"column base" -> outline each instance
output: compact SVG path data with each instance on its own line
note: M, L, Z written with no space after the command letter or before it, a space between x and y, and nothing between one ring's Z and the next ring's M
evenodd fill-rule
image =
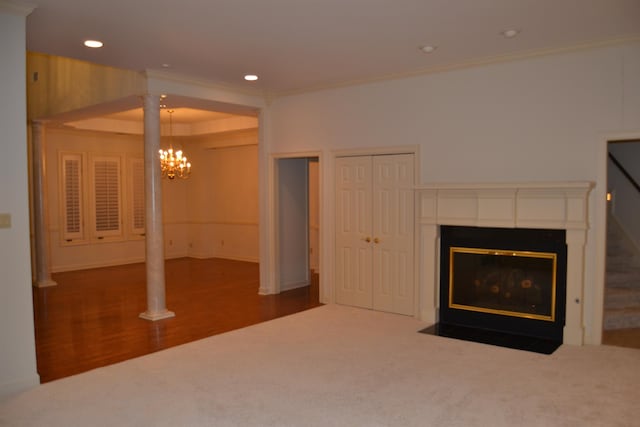
M166 310L158 312L154 312L152 313L147 311L140 314L139 317L146 320L155 321L168 318L175 317L175 313L171 311L164 309Z
M260 287L258 293L260 295L269 295L274 293L269 290L270 289Z
M54 281L50 279L45 279L47 280L40 280L33 283L33 286L37 288L43 288L48 287L57 286L57 282Z

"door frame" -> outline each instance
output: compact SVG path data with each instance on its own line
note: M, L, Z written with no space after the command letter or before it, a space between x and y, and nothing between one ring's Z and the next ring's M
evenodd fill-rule
M604 326L604 292L607 256L607 202L608 148L610 142L640 139L640 130L631 130L633 131L604 133L598 136L597 158L596 183L593 192L595 201L594 214L594 227L595 241L602 242L596 246L594 277L595 282L592 305L592 321L591 330L584 343L596 345L602 344L602 334Z
M607 203L606 199L608 180L608 143L618 141L640 139L640 130L623 132L615 132L598 135L597 157L596 184L593 190L595 200L594 215L594 230L596 245L596 251L594 271L594 278L595 282L592 305L592 317L593 321L590 333L585 338L585 343L596 345L601 345L604 322L604 300L606 265L606 241L607 219Z
M321 235L323 228L323 199L322 195L323 189L322 179L323 173L322 169L323 165L323 159L322 152L291 152L287 153L273 153L269 155L268 166L268 196L270 209L267 210L271 212L266 225L268 235L272 237L269 240L268 250L269 256L267 261L269 265L269 276L266 285L261 283L259 293L263 295L280 293L281 289L280 254L280 228L279 221L280 213L279 190L279 161L285 159L317 159L319 163L318 174L319 185L318 194L318 207L320 212L319 221L319 227ZM320 301L322 302L322 296L325 280L322 242L320 242L320 250L318 264ZM307 237L307 247L310 241Z

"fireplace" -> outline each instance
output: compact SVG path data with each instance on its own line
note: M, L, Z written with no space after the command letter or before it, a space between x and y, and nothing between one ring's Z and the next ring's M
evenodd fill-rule
M506 328L512 328L537 316L554 320L535 319L532 335L527 335L528 341L539 335L537 329L548 329L552 323L558 329L564 320L563 332L551 332L552 339L561 339L564 344L582 345L586 342L596 343L599 327L596 307L601 307L601 300L593 286L585 286L586 262L585 244L589 226L588 201L593 184L588 182L529 182L525 183L441 183L418 186L416 190L418 213L420 263L418 273L419 280L417 313L422 320L434 324L442 320L450 320L450 314L441 314L448 304L440 290L442 275L448 273L448 266L442 267L442 258L450 255L450 249L441 254L442 232L448 226L464 227L483 230L504 229L517 233L531 229L546 235L548 239L525 236L523 242L533 242L535 246L496 246L492 244L473 245L466 242L456 242L454 247L478 249L513 249L517 252L538 252L543 260L547 253L556 253L556 276L565 279L564 284L556 282L556 306L543 308L537 302L535 311L529 312L521 307L485 307L489 313L478 310L458 310L453 313L469 316L474 320L482 314L499 315L489 310L518 312L522 315L509 315ZM564 251L540 246L540 242L549 239L564 246ZM509 238L490 233L502 243L508 243ZM454 305L469 305L467 300L454 300ZM490 321L484 328L494 328ZM557 293L562 286L567 290ZM525 289L530 282L524 282ZM531 296L527 290L527 299ZM551 237L556 232L562 233Z
M567 249L564 230L451 226L441 226L440 310L439 329L443 331L459 330L486 337L497 336L503 345L510 345L509 340L514 341L514 346L520 348L524 345L542 345L543 349L554 349L562 343L565 318Z

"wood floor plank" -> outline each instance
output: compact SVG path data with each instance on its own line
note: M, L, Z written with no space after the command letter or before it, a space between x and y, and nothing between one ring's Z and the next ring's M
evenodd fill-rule
M146 308L145 264L135 264L53 274L58 286L47 288L34 288L33 295L38 372L43 383L228 331L319 306L317 275L312 275L312 282L310 286L267 296L258 295L259 281L259 267L257 263L219 259L204 259L183 258L166 261L166 292L167 308L176 313L176 317L153 322L138 317Z

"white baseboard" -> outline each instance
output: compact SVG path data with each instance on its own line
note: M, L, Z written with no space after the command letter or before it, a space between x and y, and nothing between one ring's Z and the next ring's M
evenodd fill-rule
M55 273L61 272L83 270L87 269L107 267L130 264L140 263L145 262L145 257L139 258L132 258L117 260L112 260L105 262L88 263L78 264L61 265L61 266L52 267L52 272Z
M223 254L216 254L192 253L187 256L189 257L199 259L204 259L215 258L231 260L240 261L259 263L259 259L254 257L247 257L231 255Z
M143 258L134 258L118 260L112 260L107 262L66 265L59 266L52 268L52 272L54 273L83 270L97 268L108 267L139 263L144 263L146 258L142 257ZM199 259L217 258L258 263L259 259L252 257L247 257L228 255L217 254L191 253L192 254L173 252L175 253L165 254L165 259L173 259L189 257Z
M307 286L311 285L309 281L301 281L303 282L299 282L289 283L281 285L280 290L282 292Z

